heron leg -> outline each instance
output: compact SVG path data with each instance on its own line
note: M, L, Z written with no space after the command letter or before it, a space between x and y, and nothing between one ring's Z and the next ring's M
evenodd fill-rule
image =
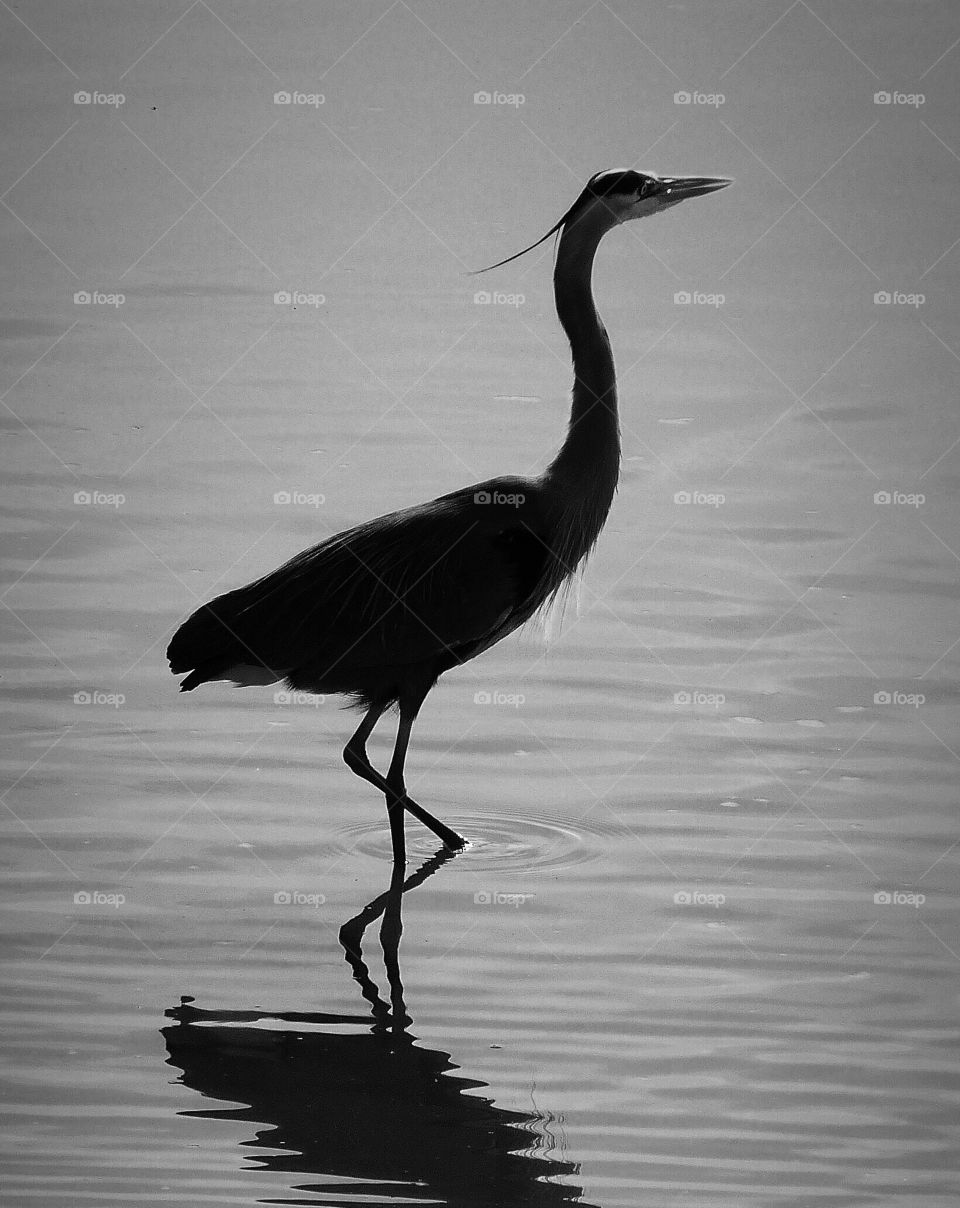
M396 859L397 848L395 827L398 819L402 850L402 810L391 810L391 801L396 801L438 836L447 848L456 850L465 846L465 840L409 797L406 793L403 777L403 768L411 730L423 698L401 702L401 713L394 753L387 778L383 777L370 763L366 750L366 742L387 707L376 702L370 708L343 750L343 759L352 771L379 789L386 796Z
M385 794L390 826L394 864L402 864L405 859L405 842L403 826L403 803L400 797L372 765L366 751L366 742L386 708L386 704L374 703L368 711L344 748L343 757L349 768Z
M413 724L426 693L424 692L400 700L400 716L393 755L386 779L387 786L403 803L404 807L437 835L447 848L454 850L464 847L466 840L410 798L407 794L403 774L406 755Z
M344 761L353 772L377 787L381 791L385 791L385 782L371 765L366 750L366 742L380 718L386 710L386 705L373 704L363 718L357 729L348 741L343 751Z

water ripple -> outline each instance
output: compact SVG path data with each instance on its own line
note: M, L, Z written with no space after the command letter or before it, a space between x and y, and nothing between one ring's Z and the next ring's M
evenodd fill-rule
M473 870L538 872L559 870L600 858L611 839L625 832L615 826L591 822L562 823L537 814L509 815L459 813L445 816L444 820L467 839L467 846L458 856L458 864ZM354 852L385 860L391 857L391 844L388 830L382 819L342 828L331 843L325 845L321 852ZM408 826L407 841L408 862L420 861L437 849L437 840L421 827Z

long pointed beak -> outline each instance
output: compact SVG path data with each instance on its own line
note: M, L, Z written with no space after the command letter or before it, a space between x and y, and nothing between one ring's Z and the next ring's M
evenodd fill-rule
M725 188L733 183L732 179L722 178L692 177L665 177L660 180L655 195L662 195L672 200L678 201L702 195Z

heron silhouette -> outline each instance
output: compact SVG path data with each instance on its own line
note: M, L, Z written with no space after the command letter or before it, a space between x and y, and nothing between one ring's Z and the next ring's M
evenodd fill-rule
M407 795L403 770L412 728L423 701L442 673L475 657L527 622L563 588L594 546L610 508L619 477L620 443L614 363L608 336L597 312L592 294L592 267L597 247L606 233L619 224L659 213L683 201L727 187L730 179L701 177L664 177L627 169L596 173L564 215L541 239L488 269L510 262L559 232L554 278L557 315L570 343L575 377L567 436L554 459L539 477L496 477L352 527L300 553L278 569L201 607L180 626L166 652L174 674L189 673L179 687L186 692L208 681L228 680L239 686L285 681L290 689L321 694L345 694L365 715L342 752L347 765L386 796L394 862L405 860L403 814L406 809L454 850L466 841ZM400 717L393 754L386 776L372 767L365 746L379 719L395 705Z

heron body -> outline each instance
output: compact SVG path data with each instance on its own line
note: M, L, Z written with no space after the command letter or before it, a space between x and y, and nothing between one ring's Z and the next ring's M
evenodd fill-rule
M188 673L180 688L187 692L208 681L229 680L243 686L284 681L292 689L328 695L345 694L366 714L343 752L349 767L385 793L396 862L404 859L403 810L409 811L436 832L449 848L465 841L407 796L402 771L412 724L428 692L444 672L475 657L525 623L564 586L593 547L609 512L619 476L620 444L614 364L609 340L594 304L591 281L594 256L601 239L615 225L725 186L729 181L710 178L662 178L627 170L597 174L551 232L560 232L554 279L557 314L571 345L575 374L568 436L548 468L538 477L496 477L350 528L301 553L276 570L201 607L176 631L167 653L173 673ZM398 705L400 717L393 759L385 777L371 767L365 742L384 711Z

